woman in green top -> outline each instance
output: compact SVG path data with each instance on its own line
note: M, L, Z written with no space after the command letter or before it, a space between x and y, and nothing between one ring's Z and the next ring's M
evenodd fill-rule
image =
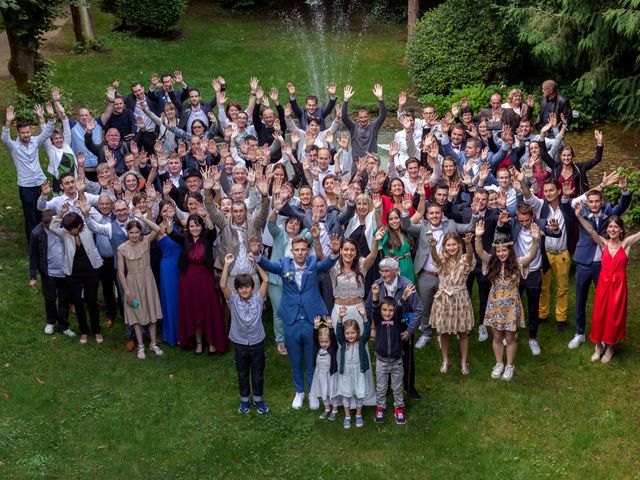
M379 243L379 247L382 252L384 257L392 257L398 261L400 269L400 274L408 279L415 284L415 276L412 262L411 253L412 244L408 235L401 229L401 212L396 208L392 208L387 215L387 230L383 238Z

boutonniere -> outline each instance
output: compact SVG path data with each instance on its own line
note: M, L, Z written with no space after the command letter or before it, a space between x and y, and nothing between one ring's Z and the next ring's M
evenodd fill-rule
M427 237L428 236L432 236L433 233L431 229L427 229L425 233Z
M290 271L286 271L283 276L287 281L291 281L293 277L293 273Z
M595 215L594 213L590 213L587 218L590 220L594 220L595 219Z

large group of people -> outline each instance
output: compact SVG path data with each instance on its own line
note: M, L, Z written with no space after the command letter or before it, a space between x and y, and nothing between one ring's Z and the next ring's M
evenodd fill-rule
M578 163L564 137L572 119L569 102L558 94L553 80L543 82L541 102L513 88L505 103L499 93L492 95L488 107L475 113L464 98L439 119L430 104L417 114L406 109L407 94L399 93L397 117L403 128L395 134L386 166L378 154L378 135L387 115L381 84L372 88L380 108L374 121L365 107L349 112L354 89L346 84L339 108L336 84L327 85L328 104L320 107L318 96L310 95L299 105L295 85L287 83L288 102L282 102L277 88L265 89L252 77L247 105L228 100L224 78L213 79L214 98L209 102L177 72L152 76L149 88L135 82L125 94L117 80L107 88L105 110L97 115L82 107L72 120L64 110L61 90L53 89L50 103L35 107L41 132L33 137L31 124L17 122L17 139L10 138L15 109L8 107L1 137L15 164L29 250L31 288L40 283L45 305L45 333L77 336L70 324L70 309L76 312L80 344L105 342L103 334L120 316L126 326L126 347L144 361L147 352L163 356L160 344L218 356L234 345L241 413L269 411L264 395L265 342L264 309L271 305L276 350L289 358L295 392L292 408L300 409L307 394L310 409L321 409L321 419L335 420L344 407L343 427L364 426L363 406L375 406L375 422L384 422L388 389L392 391L395 421L405 423L405 395L417 401L415 352L436 336L442 357L440 372L446 374L453 364L448 352L452 338L460 343L460 374L471 374L468 350L471 332L476 329L480 343L491 337L495 363L489 375L509 381L515 374L518 330L526 328L532 355L541 355L538 326L554 317L557 331L567 329L570 266L576 264L575 334L567 347L577 349L587 338L586 306L591 282L597 285L589 337L595 348L592 360L608 364L625 335L626 301L625 269L631 245L640 240L640 234L626 235L621 216L632 200L626 179L613 171L594 182L587 172L603 158L604 136L596 130L594 159ZM602 191L614 183L622 190L617 205L608 204ZM47 174L42 171L40 145L48 158ZM474 306L471 293L476 282L479 302ZM105 302L102 322L99 289ZM553 308L551 282L556 282Z

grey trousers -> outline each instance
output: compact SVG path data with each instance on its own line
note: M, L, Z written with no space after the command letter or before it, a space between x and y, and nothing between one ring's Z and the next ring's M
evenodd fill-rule
M386 400L389 384L389 376L391 379L391 387L394 399L394 407L399 408L404 407L403 394L403 365L402 358L396 360L392 359L386 359L376 356L376 384L377 406L386 410Z
M429 275L423 272L420 272L418 280L418 293L423 306L423 313L420 322L420 330L426 335L431 335L431 329L429 323L433 300L434 297L437 292L439 284L439 278L435 276Z

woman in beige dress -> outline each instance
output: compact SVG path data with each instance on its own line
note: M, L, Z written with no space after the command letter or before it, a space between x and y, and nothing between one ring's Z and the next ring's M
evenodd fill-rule
M139 210L133 209L136 219L129 221L126 225L129 240L118 247L118 274L125 296L124 302L125 316L125 322L129 325L134 325L138 346L138 358L142 360L146 359L142 330L141 326L149 325L150 340L150 348L158 357L164 353L156 344L156 323L158 319L163 317L156 284L150 266L150 245L160 230L159 226L140 214ZM151 232L148 236L143 236L143 222L150 228Z
M457 334L459 338L461 357L461 371L464 376L470 373L468 361L468 333L474 325L473 310L470 297L466 286L467 276L475 267L475 258L471 242L473 234L468 232L464 238L467 253L463 255L461 238L456 233L447 233L443 239L443 249L442 254L438 254L436 247L437 241L432 236L430 243L432 259L438 269L439 279L439 288L434 297L430 319L430 325L438 332L443 360L440 372L447 373L450 364L448 355L450 334Z

